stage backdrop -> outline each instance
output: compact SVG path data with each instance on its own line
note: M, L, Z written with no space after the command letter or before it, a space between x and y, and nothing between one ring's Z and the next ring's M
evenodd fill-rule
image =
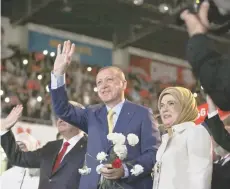
M62 44L66 40L71 40L71 42L75 43L76 47L76 52L74 56L74 58L83 64L86 64L102 66L107 66L112 65L112 50L108 44L106 45L102 45L107 42L98 42L99 40L88 39L86 36L84 37L80 35L75 34L71 34L67 32L33 24L30 24L28 28L28 50L31 52L42 52L46 49L49 53L53 52L56 53L56 49L58 44Z
M195 84L195 80L190 69L185 66L184 67L178 64L178 65L165 62L154 59L147 58L134 55L130 55L130 64L133 68L132 69L137 71L138 70L147 76L149 76L151 80L156 82L160 81L160 83L167 85L167 84L176 83L179 85L182 84L188 87L190 87L194 85Z

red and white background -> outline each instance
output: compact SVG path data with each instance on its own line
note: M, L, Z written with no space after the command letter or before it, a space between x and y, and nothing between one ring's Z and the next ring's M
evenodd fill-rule
M196 121L196 124L202 124L200 123L204 122L205 119L208 114L208 104L206 103L204 104L203 104L199 106L198 107L199 113L198 117ZM220 111L222 110L218 109L218 113L220 117L221 120L223 120L228 116L230 115L230 111L228 112Z

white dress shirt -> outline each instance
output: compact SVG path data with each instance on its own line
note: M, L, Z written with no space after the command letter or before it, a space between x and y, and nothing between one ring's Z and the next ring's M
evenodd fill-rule
M112 108L110 108L107 106L106 105L107 111L108 111L112 109L114 113L113 118L113 130L116 124L122 108L125 101L124 99L123 101L122 101L118 104Z
M68 152L69 153L71 149L75 146L84 135L84 134L85 133L81 132L77 135L76 135L67 141L68 140L64 139L63 140L62 146L59 152L61 151L63 147L65 142L67 142L71 145L68 146L66 151L64 155L63 156L62 161Z
M212 145L211 138L207 131L204 127L200 125L196 126L193 122L184 122L186 123L179 124L172 127L173 134L170 138L167 134L163 135L162 139L162 143L159 148L157 152L157 162L154 168L154 182L153 189L211 189L212 169ZM157 168L159 164L159 168Z

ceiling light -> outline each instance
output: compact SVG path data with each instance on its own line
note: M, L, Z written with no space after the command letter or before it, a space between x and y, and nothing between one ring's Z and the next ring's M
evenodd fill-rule
M138 6L143 4L144 2L144 0L133 0L133 2L135 5L139 5Z
M54 57L55 55L54 51L53 53L52 51L50 54L51 57Z
M23 62L24 65L27 65L28 64L28 60L26 59L24 59Z
M5 100L6 103L9 103L10 102L10 98L8 97L6 97Z
M38 102L41 102L42 101L42 97L40 96L38 96L37 99Z
M48 50L44 50L43 53L45 55L47 55L48 54Z

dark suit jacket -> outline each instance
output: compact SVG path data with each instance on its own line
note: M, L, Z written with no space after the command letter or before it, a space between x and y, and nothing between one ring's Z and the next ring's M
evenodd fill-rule
M213 167L212 184L212 189L229 189L230 187L230 161L227 162L227 163L222 166L219 164L214 164Z
M132 167L128 165L129 173L128 179L119 179L125 189L151 189L152 185L151 172L156 160L156 154L160 141L159 130L154 126L151 112L148 108L134 104L128 101L125 101L115 126L113 132L122 133L126 136L130 133L136 134L140 140L136 146L132 147L127 145L128 154L126 160L127 161L132 161L132 164L141 164L144 168L144 173L138 176L131 175L130 170ZM77 108L68 103L67 95L65 89L65 85L59 88L51 91L52 103L57 116L73 125L77 126L82 130L88 133L88 140L87 153L91 155L87 157L87 163L89 168L91 168L91 174L81 177L80 189L96 189L99 182L100 176L96 171L96 167L101 163L99 161L95 161L97 154L102 151L108 153L111 149L112 144L107 139L108 130L107 115L107 110L105 104L92 106L85 109Z
M226 54L220 54L214 50L212 48L211 40L207 38L207 36L203 34L198 34L200 35L196 35L189 39L187 47L187 53L186 58L191 65L194 73L195 77L200 80L202 86L207 94L209 94L212 99L217 106L221 109L226 111L230 111L230 53Z
M214 139L221 147L230 152L230 135L225 128L223 122L220 120L219 115L217 115L213 117L208 119L206 117L205 122L207 124L210 131Z
M59 168L52 174L52 169L58 154L62 145L62 140L55 141L49 142L44 146L42 148L35 151L27 152L21 152L16 143L12 132L10 131L1 137L1 144L10 162L14 165L22 167L33 168L40 168L40 176L39 189L78 189L79 185L80 178L80 174L78 173L78 169L82 167L83 165L87 142L87 137L85 136L81 139L79 141L66 155L62 161Z

